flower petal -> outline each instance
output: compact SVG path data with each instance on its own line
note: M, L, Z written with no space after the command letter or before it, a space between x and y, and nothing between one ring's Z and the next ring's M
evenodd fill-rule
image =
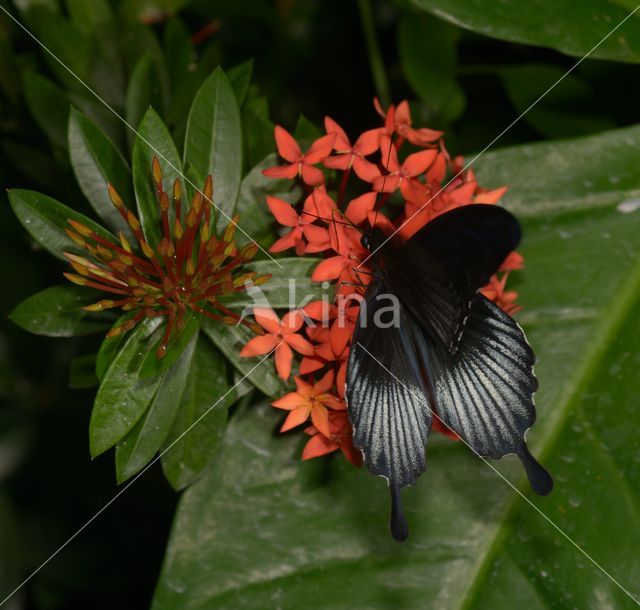
M299 218L297 213L293 206L286 202L274 196L267 195L266 199L268 207L278 223L284 226L293 227L298 226Z
M323 368L326 363L320 358L314 356L308 357L306 356L302 358L299 368L300 374L305 375L314 372Z
M240 353L240 357L253 357L266 354L275 348L279 344L279 339L276 335L270 334L253 337L242 349Z
M293 247L297 247L301 240L301 236L302 232L300 227L296 227L284 235L270 246L269 251L275 253L284 251Z
M352 165L354 171L358 177L366 182L372 183L381 173L377 165L366 160L358 156L355 156Z
M493 204L498 202L502 197L506 191L508 187L505 186L489 191L477 194L474 198L474 203Z
M336 169L345 171L351 166L352 160L354 157L352 154L348 153L328 157L323 160L323 165L328 168L332 169Z
M340 447L332 440L323 436L322 434L318 433L311 437L305 446L302 453L302 460L306 460L322 456L337 450Z
M330 436L329 421L328 412L325 406L315 404L311 411L311 419L313 424L320 433L328 438Z
M303 309L304 313L313 320L320 321L326 320L335 317L337 310L336 306L327 301L317 300L307 304Z
M409 155L403 163L402 166L402 170L405 175L412 177L416 176L426 171L426 170L436 158L438 153L436 149L430 149Z
M256 307L252 312L257 323L269 333L280 334L280 321L273 309L264 307Z
M341 256L329 257L323 261L315 268L311 277L312 281L318 281L333 280L337 278L346 265L345 257Z
M351 145L346 133L334 120L327 116L326 116L324 121L325 129L328 134L335 134L335 140L333 146L336 151L344 151L351 150Z
M282 331L283 335L288 335L288 334L297 332L302 326L304 322L304 312L301 310L292 310L283 316L281 326Z
M309 149L304 155L304 163L312 165L320 162L331 154L336 138L336 133L330 133L315 140Z
M299 353L306 356L310 356L314 355L315 351L313 345L303 337L298 334L288 334L283 337L284 341Z
M328 392L331 388L333 384L334 378L334 371L328 371L314 386L314 390L316 394L322 394Z
M350 201L345 211L345 216L352 222L357 225L363 223L367 218L368 213L373 210L376 202L377 194L376 192L368 192Z
M309 411L308 407L299 407L291 412L287 417L280 430L280 432L285 432L304 423L309 417Z
M301 176L304 183L310 186L316 186L324 183L324 176L323 172L319 169L311 165L305 164L301 164Z
M280 156L291 163L297 162L301 156L301 150L296 141L290 133L282 127L276 124L274 133L277 149Z
M292 410L300 407L304 399L296 392L292 392L287 394L275 401L271 403L272 406L278 408L288 410Z
M275 365L279 376L285 381L290 377L293 354L290 347L282 341L275 350Z
M360 135L353 147L353 149L362 155L365 156L372 154L380 147L380 139L383 132L378 128L375 129L367 130Z
M292 180L297 176L298 172L298 164L293 164L291 165L279 166L268 168L262 171L263 175L270 178L283 179L287 179Z

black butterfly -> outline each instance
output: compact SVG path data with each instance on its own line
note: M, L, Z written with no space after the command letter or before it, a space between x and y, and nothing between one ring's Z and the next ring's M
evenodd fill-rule
M414 484L425 468L425 450L434 412L480 456L498 458L514 452L521 459L533 489L542 496L550 493L554 484L550 475L528 452L524 434L536 419L533 396L538 384L532 368L536 358L517 322L479 292L521 240L518 221L505 209L492 205L473 204L455 209L436 218L403 244L387 239L376 229L364 234L361 244L370 251L374 276L366 291L353 338L348 365L346 395L355 444L362 452L368 471L387 478L391 494L391 533L400 542L408 537L408 527L400 501L401 488Z

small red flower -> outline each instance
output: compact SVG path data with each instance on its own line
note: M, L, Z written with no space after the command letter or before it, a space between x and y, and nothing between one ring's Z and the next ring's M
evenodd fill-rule
M315 220L315 208L310 195L305 202L303 212L299 215L290 204L274 196L267 196L267 204L277 222L286 227L292 227L292 230L276 241L270 248L270 252L280 252L293 247L296 249L296 254L301 255L305 253L319 252L329 247L329 235L325 228L312 224Z
M389 136L395 131L400 137L407 140L417 146L426 146L431 145L443 136L445 132L425 128L413 129L411 126L411 118L409 105L406 100L402 101L397 107L390 105L386 113L383 110L378 99L374 97L374 106L379 115L385 120L385 127L386 131Z
M272 178L278 178L293 179L297 176L301 177L304 183L313 186L318 185L324 182L324 176L321 170L313 166L322 161L331 154L336 136L335 134L329 134L318 139L313 143L307 152L303 154L297 142L285 129L276 124L275 131L276 146L281 157L290 163L287 165L270 168L263 170L263 175Z
M263 355L275 349L275 363L278 374L283 380L287 380L290 375L293 356L292 348L300 354L310 356L314 354L313 345L301 335L297 334L304 322L304 313L300 310L295 310L288 313L280 320L275 312L268 308L255 308L253 314L256 321L267 333L253 338L244 346L240 353L241 357L253 357Z
M379 148L380 130L376 129L368 130L358 137L354 145L352 145L343 129L329 117L325 117L325 128L328 134L335 134L334 148L338 155L329 157L324 160L325 167L346 171L352 168L358 177L367 182L372 182L381 172L375 164L365 159L365 157L374 153Z
M410 155L400 164L396 147L388 136L383 136L381 143L382 162L389 173L375 178L372 185L375 191L391 193L399 187L405 199L412 194L412 187L416 184L423 186L415 178L426 171L437 156L437 151L433 149L421 151Z
M330 437L329 418L329 409L346 410L346 404L329 392L334 382L334 371L330 371L314 384L307 382L295 376L296 391L288 394L272 403L274 407L290 411L282 427L281 432L287 431L304 423L310 418L314 426L325 436Z
M326 436L314 426L308 428L304 431L311 436L304 448L301 459L306 460L325 455L340 449L348 460L356 467L360 467L362 463L362 454L354 447L352 437L352 430L347 416L346 411L333 411L329 413L329 435Z

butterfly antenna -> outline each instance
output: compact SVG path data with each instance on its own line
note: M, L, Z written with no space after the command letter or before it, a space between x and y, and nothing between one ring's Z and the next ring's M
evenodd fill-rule
M342 224L346 226L350 226L356 228L357 228L357 226L347 220L347 222L337 220L333 219L328 219L318 215L313 214L309 212L303 210L302 213L326 222L329 223L333 223Z
M388 166L390 161L391 151L393 144L392 138L389 138L389 144L386 162L384 164L385 170ZM384 194L384 187L389 173L384 175L384 176L380 192L378 196L380 197L383 192ZM373 227L377 226L377 218L379 209L378 208L378 201L376 201L375 210L376 213L374 219Z

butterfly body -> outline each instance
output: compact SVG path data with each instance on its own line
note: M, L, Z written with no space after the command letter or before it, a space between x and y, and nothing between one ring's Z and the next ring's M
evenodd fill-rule
M476 204L455 209L434 219L405 243L387 239L376 229L363 236L363 245L370 250L373 278L366 291L353 338L347 372L346 396L356 445L362 452L368 470L388 479L392 500L391 529L395 539L404 540L409 533L400 502L400 489L413 484L425 469L425 452L433 417L437 417L448 428L457 433L470 448L480 456L498 458L513 452L520 457L535 491L542 494L551 492L552 479L530 454L523 435L536 419L533 395L538 385L533 373L534 355L520 327L501 309L478 292L498 270L507 255L516 248L521 237L518 223L510 213L496 206Z

